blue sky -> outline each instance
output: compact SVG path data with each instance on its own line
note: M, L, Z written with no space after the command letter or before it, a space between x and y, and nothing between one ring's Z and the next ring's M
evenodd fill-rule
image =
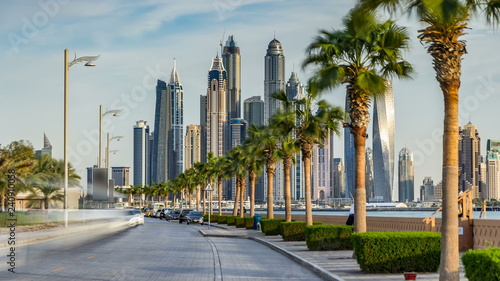
M0 5L0 50L0 88L2 92L2 110L0 114L4 124L0 138L0 144L5 145L15 140L29 140L37 150L42 147L44 131L54 147L54 157L63 158L63 51L67 48L72 58L76 56L101 55L93 69L79 64L71 67L69 76L70 108L70 143L71 159L82 176L82 186L85 182L84 169L96 162L98 151L97 145L98 109L100 104L109 109L121 108L124 114L117 118L109 116L104 117L104 130L114 136L125 136L120 142L113 141L110 149L119 151L111 157L111 166L132 166L132 128L136 120L145 120L153 126L156 79L168 80L175 57L178 71L184 88L185 124L199 124L199 95L205 94L206 77L212 58L220 51L219 43L225 30L224 43L228 35L234 35L242 54L242 100L255 95L263 95L264 57L267 45L274 35L282 43L286 60L286 79L294 68L303 83L309 78L312 70L302 70L300 66L305 55L305 48L320 29L340 28L341 19L352 6L353 1L335 0L314 0L310 1L288 0L219 0L167 1L163 0L129 1L24 0L20 1L3 1ZM405 145L415 153L415 182L418 187L425 176L431 176L437 183L441 178L441 145L443 109L442 95L435 79L430 57L416 38L418 29L423 28L415 19L403 17L400 24L407 26L411 32L412 47L406 56L418 72L413 81L394 81L396 125L396 155ZM500 40L499 34L480 22L472 21L465 37L469 54L464 56L462 78L460 124L464 125L470 120L477 126L483 143L483 155L487 138L500 138L497 122L500 102L500 57L497 50ZM340 87L324 95L334 104L343 106L344 88ZM343 157L342 138L336 140L336 157Z

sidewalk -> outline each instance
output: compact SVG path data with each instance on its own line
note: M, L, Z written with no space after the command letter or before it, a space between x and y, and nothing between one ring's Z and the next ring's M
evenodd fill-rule
M320 275L324 280L347 281L356 281L379 280L398 281L405 280L403 273L393 274L368 274L362 273L359 266L353 257L353 251L308 251L305 241L288 242L284 242L281 236L265 236L261 231L243 229L225 225L211 224L210 230L206 224L205 228L199 230L201 234L207 237L225 237L249 239L259 242L291 258L303 266L308 268ZM439 280L439 273L418 273L416 281L434 281ZM467 280L464 275L463 268L461 267L460 280Z

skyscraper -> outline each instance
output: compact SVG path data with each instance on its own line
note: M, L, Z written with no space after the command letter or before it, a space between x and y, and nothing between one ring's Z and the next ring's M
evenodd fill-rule
M273 116L281 106L280 102L272 97L273 94L278 91L285 91L285 60L281 43L278 40L274 39L268 44L268 46L265 58L265 69L264 92L264 104L265 108L264 115L264 120L265 124L268 124L269 118Z
M345 170L344 165L341 158L334 158L333 161L333 169L334 173L333 180L333 197L336 198L340 198L345 197Z
M115 186L119 186L122 187L124 186L129 187L130 185L129 177L130 167L111 167L112 175L112 179L114 180Z
M241 118L241 64L240 49L237 45L234 39L233 35L231 35L226 42L226 44L223 49L222 55L223 65L227 72L227 105L228 119L230 120L234 118Z
M469 122L464 128L459 130L459 190L463 191L472 189L473 198L481 198L480 181L481 156L480 153L480 138L476 127Z
M423 181L423 185L420 188L420 194L421 200L422 202L429 201L433 201L434 199L434 186L433 181L431 177L425 177Z
M133 179L134 185L146 185L150 183L150 172L148 155L149 133L149 127L146 123L146 121L141 120L136 122L136 124L133 129L134 136L133 143Z
M36 155L36 157L40 159L42 156L43 155L47 155L52 158L52 146L45 133L44 134L44 141L43 148L35 151Z
M207 95L200 95L200 120L201 152L201 161L206 163L207 159L207 107Z
M260 126L264 124L264 103L261 98L260 96L253 96L244 100L244 117L243 117L248 123L248 125L254 124L258 126Z
M186 129L185 144L185 169L189 169L192 168L195 162L201 162L201 130L200 126L196 125L188 125Z
M365 183L366 197L367 201L370 201L370 199L374 200L374 180L373 159L373 151L369 146L367 149L366 147L365 157L366 161L365 166Z
M172 103L171 96L168 91L166 82L158 79L156 89L156 105L155 112L154 135L153 158L152 177L152 181L157 182L166 182L168 179L168 159L167 150L169 141L171 126L170 118L172 109L170 105Z
M413 153L409 149L405 147L399 152L398 171L398 184L399 198L399 202L410 202L414 200L414 174L413 157Z
M496 151L489 151L486 157L487 181L487 190L482 194L485 199L490 200L493 198L499 200L500 198L500 154Z
M165 182L176 177L180 173L184 170L184 152L183 113L183 89L176 67L176 63L174 59L174 64L168 84L162 80L158 80L156 90L156 102L154 132L153 163L153 171L152 180L156 182Z
M382 196L384 202L390 202L396 199L393 188L394 176L394 135L395 129L394 106L394 99L391 81L387 81L387 89L384 95L376 96L374 97L373 126L373 148L374 170L374 192L376 197L379 198Z
M315 144L313 149L312 158L312 167L311 171L312 175L312 179L311 183L313 196L313 200L321 200L322 202L326 202L329 199L331 191L330 171L331 167L330 166L331 162L329 157L331 152L329 151L331 147L330 142L334 140L330 138L331 134L328 134L328 137L323 141L322 145Z
M227 90L227 74L221 58L217 57L213 59L212 64L208 73L207 104L207 120L206 124L207 132L207 153L212 152L215 157L223 156L228 146L229 139L228 136L228 113L226 108L227 102L226 98Z
M233 148L242 144L246 137L248 125L244 119L238 118L233 118L230 122L230 128L229 132L230 138L230 145L229 149ZM231 200L235 200L236 194L236 178L234 177L227 181L225 186L225 190L223 190L223 198L229 199ZM244 198L246 198L248 193L248 189L246 188Z
M183 119L183 89L176 67L176 63L174 58L174 66L172 70L168 86L170 98L171 116L169 116L170 127L168 149L167 153L168 157L168 166L169 180L174 179L179 174L184 171L184 135L183 128L184 130Z

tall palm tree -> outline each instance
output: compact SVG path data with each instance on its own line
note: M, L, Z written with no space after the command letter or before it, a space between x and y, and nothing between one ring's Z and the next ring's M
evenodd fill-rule
M295 159L294 157L296 153L300 151L300 147L297 141L293 130L296 124L295 115L293 110L291 104L285 103L285 110L279 110L270 120L269 125L276 133L279 139L279 148L277 152L283 163L283 168L285 183L284 189L285 195L285 218L286 222L292 222L291 193L291 169ZM274 97L282 96L280 97L286 97L285 92L277 92Z
M27 197L28 202L27 208L33 208L41 201L45 210L49 210L49 204L54 201L64 201L64 194L61 192L62 188L58 186L48 183L44 183L36 186L30 193Z
M248 173L248 169L247 164L245 161L244 151L242 145L234 147L227 153L230 165L231 170L231 174L235 176L236 180L236 191L235 202L233 211L233 215L237 215L239 210L240 217L243 217L244 213L245 189L246 187L246 182L245 180Z
M223 179L228 177L228 165L229 163L227 158L225 157L217 157L214 164L213 171L217 184L218 204L218 214L222 216L223 184Z
M459 94L462 56L466 53L466 43L462 38L471 16L485 17L488 24L498 24L500 17L500 3L496 0L450 0L442 1L388 0L379 0L373 1L361 0L362 5L372 10L380 6L392 12L403 10L415 13L419 21L425 23L425 28L418 31L420 41L427 46L427 50L433 59L433 67L444 98L443 166L442 170L443 192L442 249L441 253L440 280L459 280L458 224L457 216L458 202L458 132L459 127L458 116Z
M263 153L260 152L261 148L260 144L253 135L249 135L245 140L243 144L243 152L242 156L247 167L248 171L248 179L250 187L249 193L250 197L250 215L252 218L255 214L255 190L257 175L260 175L264 165L264 159L258 155Z
M316 88L309 86L307 95L301 99L290 101L284 93L277 93L274 97L282 102L292 114L287 113L283 118L275 119L275 122L283 128L288 127L292 129L295 135L302 154L302 159L304 166L306 213L306 225L313 225L312 212L311 172L311 161L314 145L318 144L322 144L324 139L328 136L331 131L339 134L339 130L340 122L344 116L341 108L332 106L323 100L317 101L318 95ZM293 123L291 120L290 114L293 118Z
M382 95L386 89L386 80L394 76L402 78L410 77L412 70L411 65L402 59L402 51L407 49L409 41L406 29L397 25L392 21L380 21L375 13L366 11L360 12L361 9L354 9L343 19L343 29L330 31L322 30L320 33L308 47L308 55L302 66L315 65L317 69L309 84L309 92L314 93L335 87L346 83L346 102L348 106L349 116L348 122L344 122L344 126L349 128L354 140L356 168L355 173L355 221L354 225L356 233L366 232L366 203L365 180L365 144L367 136L367 130L370 119L369 109L372 95Z
M267 194L267 218L272 219L274 218L274 199L273 195L274 191L273 189L274 177L275 170L277 161L279 160L279 156L277 152L279 148L279 140L277 136L273 130L267 126L256 126L252 124L249 128L248 132L252 137L256 139L256 142L260 143L261 149L257 151L259 156L264 158L266 163L266 174L268 183Z

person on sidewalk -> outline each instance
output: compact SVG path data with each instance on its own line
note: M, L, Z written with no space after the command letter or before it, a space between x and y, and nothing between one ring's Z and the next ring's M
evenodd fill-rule
M351 204L351 209L350 207L349 215L346 222L346 225L353 225L354 223L354 204Z

